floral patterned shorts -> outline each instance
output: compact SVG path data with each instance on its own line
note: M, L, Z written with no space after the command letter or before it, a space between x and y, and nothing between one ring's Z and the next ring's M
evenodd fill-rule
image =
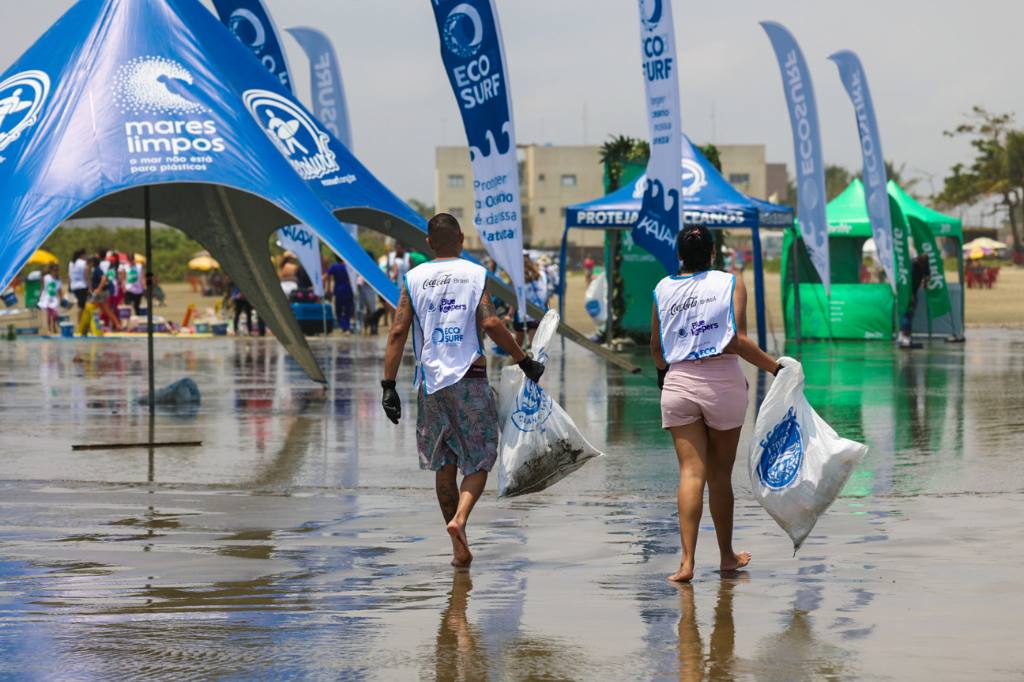
M417 445L421 469L437 471L447 464L455 464L464 476L481 470L490 472L497 458L499 438L498 418L494 393L486 378L467 378L427 396L421 385L418 396Z

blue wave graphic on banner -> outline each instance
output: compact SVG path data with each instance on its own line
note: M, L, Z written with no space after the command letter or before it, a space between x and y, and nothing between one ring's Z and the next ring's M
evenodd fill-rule
M261 0L212 0L221 21L264 65L287 88L292 91L292 86L288 64L277 30L269 13Z

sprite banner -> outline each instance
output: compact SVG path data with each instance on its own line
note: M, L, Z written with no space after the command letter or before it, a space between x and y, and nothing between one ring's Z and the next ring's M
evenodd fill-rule
M650 141L650 159L646 172L646 182L637 224L632 233L634 242L654 255L670 275L677 275L679 267L676 239L681 228L682 148L678 77L678 62L676 53L671 0L639 0L641 56L642 60Z
M893 280L897 305L897 319L902 319L904 314L909 308L912 301L911 280L912 259L909 248L909 230L901 209L895 199L886 195L888 199L889 213L890 217L894 263L897 277Z
M262 0L213 0L220 20L288 90L293 91L287 60L277 29ZM319 239L308 227L297 225L278 230L278 237L282 247L295 253L312 282L317 295L323 296L322 266L319 247ZM299 126L297 122L289 123L280 118L282 124L275 127L276 135L291 149L293 145L302 145L294 138ZM357 234L349 233L357 240Z
M913 216L908 216L912 236L919 252L928 255L929 271L929 278L926 285L926 293L929 317L933 319L943 316L951 311L951 306L941 253L929 228L923 221Z
M799 229L811 261L825 288L826 295L830 295L831 283L828 229L823 157L815 94L806 61L796 40L784 26L775 22L767 21L761 23L773 46L781 72L792 127L795 158Z
M863 179L868 215L877 249L877 256L890 281L895 293L898 286L909 285L900 269L898 247L888 199L887 180L883 153L873 104L864 72L859 59L855 53L843 50L828 57L837 64L842 82L849 95L854 106L863 159ZM906 251L906 235L904 231L902 248ZM897 293L901 300L910 295ZM905 310L901 305L900 314Z
M459 106L470 150L473 171L475 200L474 222L484 246L495 262L509 274L518 299L518 311L526 310L521 199L511 97L500 28L494 0L431 0L440 37L442 59Z

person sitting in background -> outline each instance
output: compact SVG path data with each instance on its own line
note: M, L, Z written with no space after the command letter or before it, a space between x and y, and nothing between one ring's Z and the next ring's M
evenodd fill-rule
M336 262L327 270L326 275L329 284L333 284L335 313L339 327L344 334L350 333L351 320L354 309L354 296L347 268L341 256L336 256ZM325 286L325 291L331 290Z
M62 283L59 277L59 265L53 262L44 271L41 295L36 306L47 313L47 329L50 334L59 334L59 306L62 299Z
M252 336L257 331L253 326L253 315L254 311L253 307L238 288L234 286L233 293L234 321L234 327L236 336L241 336L240 320L243 313L246 317L247 329L247 335ZM265 335L265 325L261 319L258 322L258 333L261 337Z
M299 289L299 283L298 275L299 267L296 255L289 251L285 251L281 258L280 265L278 269L278 276L280 284L286 296Z
M595 262L589 255L584 259L583 266L586 286L589 285L594 276Z

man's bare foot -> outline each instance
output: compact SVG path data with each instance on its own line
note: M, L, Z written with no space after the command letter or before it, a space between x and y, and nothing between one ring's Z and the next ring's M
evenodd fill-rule
M469 549L468 541L463 528L454 518L447 526L447 532L451 536L453 548L453 558L451 565L458 568L464 568L469 567L473 559L473 555Z
M733 554L733 558L727 561L723 559L719 569L723 572L728 572L735 571L749 564L752 557L749 552L742 552L738 554Z
M694 576L693 564L684 561L680 564L680 568L678 572L668 577L667 580L675 582L689 582Z

